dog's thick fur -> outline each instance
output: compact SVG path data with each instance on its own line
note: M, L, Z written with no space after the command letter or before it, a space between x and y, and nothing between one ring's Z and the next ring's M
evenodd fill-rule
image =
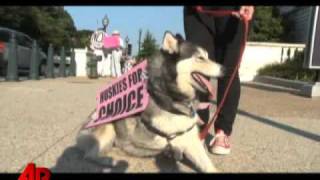
M183 40L180 35L174 36L170 32L166 32L163 41L161 51L148 60L147 74L148 76L148 92L150 95L150 101L145 111L138 115L134 116L107 124L101 125L95 128L80 131L78 138L78 144L85 152L85 158L109 165L113 162L104 162L99 156L100 152L110 150L114 145L118 147L129 154L137 156L154 156L168 150L172 152L176 160L180 160L185 157L194 164L195 167L202 172L215 172L217 171L208 156L203 144L199 138L199 130L197 126L197 117L190 106L196 97L196 91L206 92L207 91L203 84L194 78L193 73L208 77L217 77L222 75L223 67L208 58L208 53L200 47ZM94 112L89 118L97 118Z

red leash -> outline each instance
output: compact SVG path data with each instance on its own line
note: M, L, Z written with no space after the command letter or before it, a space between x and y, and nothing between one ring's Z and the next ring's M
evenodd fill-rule
M215 113L212 118L207 124L200 134L200 138L201 140L205 139L209 132L210 127L211 127L216 120L225 102L227 96L230 90L231 85L240 66L246 43L247 39L248 29L248 20L244 18L240 18L244 24L244 35L242 40L242 44L240 48L240 55L236 66L229 80L227 85L226 90L223 95L223 97L215 112ZM229 16L233 16L234 14L238 13L238 11L226 10L214 10L216 11L208 10L204 10L202 6L196 6L197 13L198 12L208 14L217 17Z

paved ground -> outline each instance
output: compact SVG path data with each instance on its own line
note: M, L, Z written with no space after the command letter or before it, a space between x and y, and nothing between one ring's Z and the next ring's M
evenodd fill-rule
M83 78L68 78L62 79L33 81L27 80L12 83L0 81L0 172L14 172L21 171L28 162L33 161L39 166L49 167L55 172L180 172L194 172L190 168L160 156L155 158L141 158L129 157L117 149L108 154L108 158L123 160L119 165L111 170L81 159L82 153L74 146L76 134L80 126L95 105L95 95L97 88L106 83L108 79L90 80ZM248 86L242 86L242 93L240 105L232 139L232 154L228 156L222 156L211 155L212 160L221 171L226 172L320 172L320 99L309 99L284 91L259 89Z

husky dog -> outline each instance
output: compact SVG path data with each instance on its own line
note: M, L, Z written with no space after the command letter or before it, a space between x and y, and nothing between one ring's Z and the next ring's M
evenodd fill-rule
M204 82L213 77L218 77L223 75L224 68L210 59L209 60L207 51L199 46L186 41L179 35L174 36L171 32L166 32L164 36L162 46L159 52L155 54L152 58L148 59L147 71L148 81L148 92L150 95L149 103L145 111L137 115L124 119L101 125L91 129L81 130L77 139L78 146L85 151L85 158L96 161L103 164L112 165L112 162L104 162L100 154L111 149L114 145L130 155L146 157L154 156L164 152L172 152L173 157L177 160L182 160L184 156L188 160L201 172L215 172L217 171L210 159L203 144L199 138L199 129L197 125L198 117L195 112L193 103L196 98L196 91L208 92ZM97 114L92 113L90 118L96 118Z

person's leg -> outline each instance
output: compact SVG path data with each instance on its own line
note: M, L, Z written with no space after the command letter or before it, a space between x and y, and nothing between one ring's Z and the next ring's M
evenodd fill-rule
M196 44L200 46L208 51L209 58L213 60L215 59L215 55L214 36L215 32L212 28L212 26L214 27L212 24L215 24L214 19L214 18L207 17L206 22L202 22L204 21L196 14L185 9L184 10L184 29L186 37L186 40L192 43ZM211 24L211 26L207 26L207 24L205 23L207 23Z
M96 65L98 65L97 70L98 68L98 75L100 76L104 76L104 61L103 54L102 50L99 50L97 54L97 55L102 57L102 58L99 62L98 60L98 64Z
M105 62L104 60L105 64L104 65L105 72L105 76L110 76L111 74L111 67L110 69L111 65L111 62L110 53L106 50L103 51L104 57Z
M107 63L107 59L104 53L102 53L102 62L101 60L102 64L101 62L102 66L102 75L104 78L107 74L107 67L108 69Z
M108 76L108 64L107 63L108 61L107 57L103 56L103 75L104 77Z
M218 106L221 102L224 94L227 90L227 86L239 60L241 46L242 44L242 39L244 34L243 30L243 26L242 22L237 19L233 17L229 17L225 18L220 18L216 20L217 28L217 32L219 35L216 40L217 51L218 60L223 64L226 69L224 77L218 79L218 91L217 100ZM230 154L230 146L227 136L231 136L232 129L236 115L240 97L240 82L238 70L234 79L229 89L228 88L228 93L221 110L219 114L215 123L216 136L214 141L212 141L212 147L211 151L218 154Z
M112 77L116 77L116 73L115 58L116 58L115 55L115 50L113 50L111 54L111 75Z
M108 68L109 76L112 77L112 56L111 51L108 55L108 61L109 59Z
M116 53L116 71L117 77L121 76L122 72L121 74L121 53L122 55L121 50L118 50Z
M111 51L110 56L110 76L113 77L113 56Z
M224 76L218 80L218 93L217 100L218 104L221 103L222 98L226 90L228 82L238 63L239 59L242 42L243 35L244 35L242 22L237 19L232 17L220 19L220 21L216 20L216 23L220 25L217 29L221 28L222 32L220 38L217 38L216 43L218 47L221 43L221 54L217 55L221 55L221 59L222 63L226 69L225 76ZM223 106L215 124L215 129L222 129L228 135L230 135L232 131L232 128L235 118L239 102L240 94L240 82L239 75L238 71L237 71L226 98Z
M185 8L184 11L184 28L187 42L188 41L194 43L202 47L208 51L209 57L209 58L213 60L215 59L214 53L214 32L210 27L206 26L202 20L198 15L194 13L189 11ZM209 116L209 111L205 109L206 110L198 110L197 114L198 114L201 119L206 122L208 122ZM208 94L197 92L198 93L199 101L202 102L208 102ZM214 24L213 18L211 18L212 21L210 21L211 25ZM209 22L210 19L205 19Z

